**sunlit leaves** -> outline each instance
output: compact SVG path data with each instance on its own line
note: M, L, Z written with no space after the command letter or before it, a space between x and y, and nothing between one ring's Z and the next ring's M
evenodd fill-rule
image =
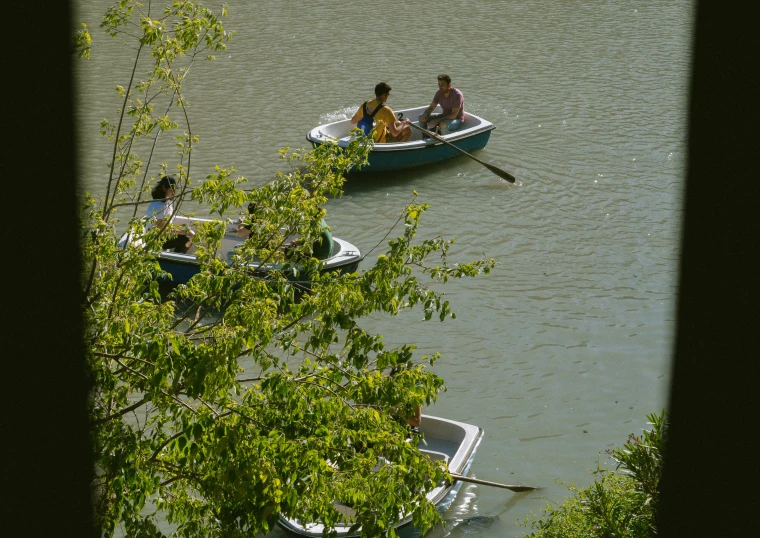
M608 451L619 463L619 471L611 471L598 464L593 472L594 482L586 488L580 488L573 484L568 486L571 496L558 506L547 505L541 518L533 514L524 523L535 531L530 536L538 538L579 538L589 536L602 536L630 538L649 538L657 535L656 518L658 507L658 487L664 463L662 457L667 428L667 417L664 411L660 415L654 414L647 415L652 429L645 430L641 436L631 435L623 447Z
M642 436L631 434L623 447L614 449L610 453L617 462L620 469L626 474L634 478L637 487L653 505L657 505L659 501L659 484L662 474L664 449L667 432L668 419L664 409L660 415L654 413L646 416L652 428L644 430Z
M90 399L98 479L93 486L98 524L108 536L121 526L131 536L156 536L160 519L169 522L179 537L251 536L271 530L280 514L336 526L345 516L335 509L335 501L350 503L358 514L354 522L368 537L391 529L403 514L412 514L415 524L424 530L440 518L424 494L444 476L441 467L421 455L404 419L418 406L432 404L445 385L431 368L438 355L417 357L414 345L385 346L382 337L363 327L380 313L395 315L417 308L422 319L453 317L450 305L435 287L449 279L487 273L493 260L449 264L447 257L453 241L417 238L418 225L428 205L413 201L399 212L399 226L371 267L371 257L358 274L321 273L322 262L313 256L327 199L341 194L346 172L368 161L367 139L356 139L345 149L328 143L312 151L284 149L279 153L287 170L265 186L244 190L246 180L231 167L215 167L212 173L197 174L190 162L200 137L191 128L191 108L182 91L194 59L225 48L230 36L218 16L196 1L176 1L160 12L149 4L123 0L107 11L101 27L110 35L130 40L136 51L132 77L117 86L119 118L102 120L100 131L113 145L108 188L100 200L87 196L81 212L84 305L88 359L94 386ZM175 210L190 198L218 220L197 225L193 241L199 272L186 284L167 290L171 276L162 270L156 256L167 238L181 229L175 224L147 227L143 218L146 194L155 184L155 169L179 177ZM229 257L222 256L221 243L239 221L251 234ZM155 149L175 151L176 162L153 163ZM120 222L115 218L120 207L133 212ZM118 242L125 230L133 240Z
M74 40L74 48L79 57L89 59L92 39L86 24L82 23L82 29L75 33Z

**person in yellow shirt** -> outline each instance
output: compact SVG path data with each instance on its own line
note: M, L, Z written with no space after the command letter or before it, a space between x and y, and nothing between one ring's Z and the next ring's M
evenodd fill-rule
M412 130L409 119L397 120L395 114L385 103L388 99L391 88L387 82L379 82L375 88L376 98L362 104L352 118L351 122L364 130L365 134L369 134L374 124L375 129L374 142L379 143L405 142L410 138Z

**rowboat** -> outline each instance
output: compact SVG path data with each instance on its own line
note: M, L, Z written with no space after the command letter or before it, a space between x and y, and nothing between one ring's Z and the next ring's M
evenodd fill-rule
M419 429L424 435L424 441L419 444L420 451L435 460L443 460L447 465L450 472L463 475L467 473L473 461L477 447L483 435L483 430L477 426L438 417L424 415ZM443 481L427 494L427 499L436 506L439 512L443 513L453 502L461 485L460 481L449 482ZM322 537L324 526L320 523L306 523L296 520L280 517L278 524L288 531L298 535L315 538ZM352 538L360 535L360 529L350 533L352 511L350 507L336 503L336 508L346 516L343 523L336 526L335 530L339 538ZM411 524L411 515L407 515L395 527L397 533L401 536L414 534L414 528Z
M356 171L382 172L401 169L439 162L460 155L456 150L433 138L422 139L422 131L414 129L409 141L397 143L374 143L369 155L369 164ZM485 147L495 126L490 122L476 115L465 112L463 126L456 131L440 136L446 141L467 152L476 151ZM314 127L306 134L306 139L314 147L327 143L337 143L339 147L346 147L356 136L350 132L355 127L349 119ZM409 118L414 124L419 125L418 117L427 107L421 107L399 110L396 114L399 119ZM442 112L439 106L434 112Z
M186 254L165 250L158 253L158 261L161 269L171 275L171 283L176 285L187 283L191 277L200 272L200 268L198 260L194 254L195 247L193 244ZM329 258L322 260L322 272L328 272L337 271L349 273L356 271L361 260L361 253L357 247L345 240L333 236L334 246L332 254ZM217 256L223 260L228 260L228 254L237 246L243 243L244 239L237 236L236 231L236 226L228 226L223 237ZM172 220L173 224L193 227L204 222L211 222L211 219L188 217L176 215ZM262 274L267 271L280 269L282 267L275 264L261 265L255 260L249 265L253 272ZM129 240L138 244L142 241L138 238L130 239L129 234L124 234L120 239L119 246L123 247Z

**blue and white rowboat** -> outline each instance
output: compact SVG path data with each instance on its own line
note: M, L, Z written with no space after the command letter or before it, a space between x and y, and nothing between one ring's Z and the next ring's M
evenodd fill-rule
M461 155L454 149L432 138L422 140L422 132L414 128L410 138L407 142L393 143L374 143L369 156L369 164L357 171L381 172L401 169L433 163ZM469 153L485 147L495 126L490 122L473 114L465 112L463 125L459 130L441 136L444 140ZM315 147L328 142L336 143L345 148L354 138L350 131L356 126L350 123L350 118L316 127L307 133L306 139ZM417 118L427 107L423 106L397 111L397 117L401 119L408 118L419 126ZM441 112L440 106L433 112Z
M187 253L181 253L165 250L158 253L158 261L161 269L172 275L171 282L175 284L186 284L196 274L200 271L199 263L194 253L194 244ZM322 272L338 271L348 273L355 272L362 258L361 254L358 248L347 241L333 236L334 245L332 255L322 261ZM218 255L221 259L226 260L229 252L244 241L236 235L236 226L229 226L224 235ZM181 216L177 215L171 220L175 224L192 227L203 222L209 222L209 219ZM252 273L260 276L269 270L282 268L277 265L260 266L256 260L249 265ZM143 243L140 238L130 238L128 234L123 234L118 245L124 246L127 241L138 245ZM309 283L303 280L304 285Z

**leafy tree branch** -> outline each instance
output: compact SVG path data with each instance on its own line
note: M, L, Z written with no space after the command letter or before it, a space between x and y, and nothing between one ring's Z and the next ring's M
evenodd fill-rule
M196 0L176 0L160 11L150 3L121 0L106 11L101 27L108 35L129 41L136 52L127 83L116 88L120 107L116 121L105 120L98 126L109 147L109 174L103 178L103 192L85 197L81 213L81 251L86 269L82 276L89 368L94 386L89 400L97 479L93 485L95 518L104 536L112 536L118 528L131 537L164 536L159 523L168 522L175 537L253 536L270 531L280 515L322 522L330 529L342 520L334 502L350 502L366 537L391 528L405 513L424 531L440 519L424 495L445 475L440 465L422 456L404 418L417 406L433 404L445 383L432 369L440 354L418 358L411 343L387 350L381 336L365 329L366 319L418 309L424 322L435 316L442 321L455 314L438 289L446 280L487 274L496 262L487 258L453 266L447 258L454 241L416 238L426 206L414 197L376 248L384 252L365 259L358 273L328 273L312 253L329 198L341 195L346 172L367 162L367 140L357 139L346 148L325 145L312 151L282 149L278 155L288 170L266 185L253 188L231 167L216 167L202 178L190 165L199 138L192 125L193 108L182 93L197 57L224 49L232 34L221 24L227 7L216 14ZM163 226L148 226L140 216L144 193L172 168L180 179L174 210L193 199L213 220L197 226L194 241L198 272L187 284L162 289L169 276L161 268L159 253L168 234L179 229L167 219ZM250 203L252 210L241 219L251 232L229 260L220 258L226 229ZM85 58L94 51L86 25L74 36L76 50ZM174 144L174 163L153 164L154 155ZM272 268L264 273L250 271L253 261ZM403 231L393 238L394 227L403 222ZM379 457L392 463L378 468ZM137 153L147 149L145 162Z

